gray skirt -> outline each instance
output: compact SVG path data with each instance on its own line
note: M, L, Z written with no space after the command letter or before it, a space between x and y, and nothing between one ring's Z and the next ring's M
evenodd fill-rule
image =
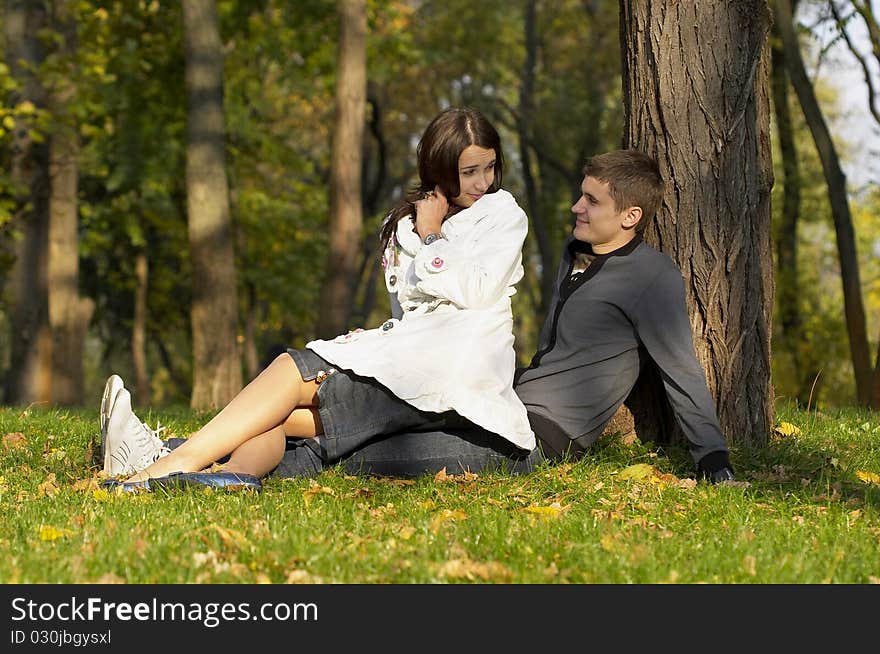
M312 476L327 466L342 461L347 472L410 477L437 472L445 467L448 474L504 469L514 473L530 472L542 459L539 449L525 452L503 438L472 423L453 411L438 413L421 411L396 396L374 379L356 375L351 371L337 368L309 349L288 349L304 380L323 379L318 388L319 412L324 434L315 439L290 439L282 462L272 474L278 477Z

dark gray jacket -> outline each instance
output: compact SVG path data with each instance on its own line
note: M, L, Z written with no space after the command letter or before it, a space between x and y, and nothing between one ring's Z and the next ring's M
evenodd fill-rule
M580 249L590 252L589 245L570 238L565 248L551 305L540 335L538 349L529 367L516 372L515 391L527 408L532 429L548 450L580 453L594 442L634 387L643 361L650 357L659 368L670 403L689 444L695 463L710 452L727 450L701 366L695 356L681 273L669 257L644 243L639 235L630 243L610 253L598 256L574 284L568 284L575 253Z

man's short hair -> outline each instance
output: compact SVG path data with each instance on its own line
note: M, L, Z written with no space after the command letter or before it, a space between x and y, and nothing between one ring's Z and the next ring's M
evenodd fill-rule
M594 156L588 159L583 171L584 176L592 177L608 185L610 195L614 201L616 210L620 211L636 205L642 209L642 217L635 229L639 233L644 232L650 220L654 217L662 202L664 193L664 184L658 165L652 157L637 150L630 149L613 151Z

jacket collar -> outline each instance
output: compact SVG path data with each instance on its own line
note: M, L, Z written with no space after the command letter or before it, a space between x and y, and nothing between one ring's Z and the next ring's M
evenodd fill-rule
M570 256L580 253L588 254L600 258L606 258L614 256L626 256L633 252L643 240L641 233L636 233L633 238L626 244L610 252L602 254L597 254L593 252L591 244L576 239L572 236L567 246Z

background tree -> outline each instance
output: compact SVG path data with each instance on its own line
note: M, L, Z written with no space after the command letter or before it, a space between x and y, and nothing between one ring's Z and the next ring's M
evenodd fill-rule
M802 353L805 343L800 307L800 292L798 258L798 225L800 217L801 187L799 156L790 110L789 83L784 51L777 23L774 23L771 39L772 64L771 69L771 86L776 132L778 139L781 162L781 174L776 181L783 187L782 209L774 231L777 270L776 281L776 298L780 348L790 358L794 376L797 381L795 396L799 404L806 406L810 399L814 374L807 371Z
M79 129L77 112L77 17L72 3L67 0L54 0L51 5L53 28L58 37L58 47L46 63L51 65L48 86L48 108L53 123L49 139L50 211L48 267L49 315L53 338L51 396L53 403L65 405L82 405L84 381L83 354L86 331L94 309L94 300L79 295L78 185Z
M361 186L361 175L366 93L366 0L338 0L340 23L335 123L333 135L330 192L329 248L321 295L320 310L316 332L319 337L330 338L346 330L352 309L353 289L363 221Z
M241 388L241 371L237 342L238 324L237 293L225 158L225 137L223 103L223 58L216 7L213 0L183 0L184 37L186 48L186 81L188 102L186 175L188 220L193 292L191 314L193 341L193 389L191 403L193 409L224 406Z
M789 74L821 159L829 195L837 240L844 296L844 306L858 402L864 405L870 405L872 398L873 375L871 366L855 238L846 190L846 179L841 167L837 152L813 89L806 72L794 29L790 0L775 0L776 21L782 42Z
M46 91L38 76L39 68L45 58L45 49L38 36L47 26L48 17L44 3L15 0L6 4L4 19L6 57L12 78L18 83L10 103L19 109L12 123L11 170L10 175L16 202L11 225L21 236L14 239L13 262L10 278L10 365L5 380L5 401L16 404L49 401L51 393L51 330L49 321L48 286L49 176L48 144L45 139Z
M671 256L683 272L697 355L706 372L709 388L715 399L722 428L731 443L766 443L773 414L773 398L770 383L770 321L772 309L772 259L770 247L770 191L772 182L767 85L769 58L767 40L772 18L766 1L705 3L653 3L642 0L620 0L625 122L624 145L648 152L657 160L668 185L659 217L648 229L646 239ZM636 413L638 419L656 427L660 415Z

